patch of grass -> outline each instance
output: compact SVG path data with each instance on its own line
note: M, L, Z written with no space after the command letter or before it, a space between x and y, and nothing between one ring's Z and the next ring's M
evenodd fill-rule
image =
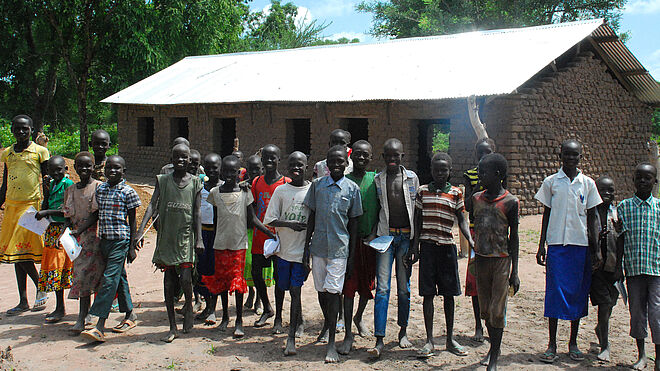
M206 350L206 353L213 355L217 352L218 348L216 347L212 344L211 343L209 349Z

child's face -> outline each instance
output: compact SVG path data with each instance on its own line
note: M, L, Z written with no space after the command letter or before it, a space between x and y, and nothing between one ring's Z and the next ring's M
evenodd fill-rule
M92 136L91 141L91 146L93 151L96 156L105 156L106 153L110 146L110 140L109 136L108 136L103 133L98 133Z
M67 171L67 166L63 159L56 159L48 162L48 173L51 178L57 182L61 181L64 177Z
M11 130L18 144L19 143L27 143L30 139L32 131L32 127L28 120L19 118L12 122Z
M91 157L85 156L77 158L74 164L74 168L81 180L86 180L90 178L92 173L94 164L94 160Z
M193 175L197 175L199 173L199 169L201 162L201 158L199 157L201 156L196 153L191 153L190 156L190 161L188 169L188 172Z
M476 150L477 160L481 160L485 155L493 153L493 152L492 148L488 142L482 142L477 146Z
M566 169L572 170L576 169L578 165L582 155L582 148L578 143L574 142L570 142L562 146L560 155L560 159L562 162L562 167Z
M123 179L124 173L125 168L123 163L119 160L111 157L110 159L106 161L104 170L108 183L113 184L117 184Z
M372 149L369 145L362 143L358 143L353 146L351 157L355 169L359 169L364 170L368 165L372 159Z
M226 184L232 186L236 184L238 180L238 178L240 171L240 166L237 160L234 162L223 162L221 172L222 177Z
M288 160L288 169L289 175L293 182L301 182L304 178L307 166L306 158L303 158L303 156L290 156Z
M206 160L204 163L204 167L206 175L208 176L210 180L215 180L219 179L221 167L221 162L220 164L219 158L211 158L210 160Z
M638 165L635 171L633 180L637 192L642 193L650 193L652 190L656 182L656 169L651 165L645 164L647 165Z
M438 159L433 161L431 165L431 173L433 180L438 187L443 187L447 183L451 171L451 167L447 160Z
M277 170L279 163L280 158L276 151L267 148L262 151L262 159L261 159L263 167L266 172L272 172Z
M333 179L338 180L343 177L347 162L346 153L342 153L338 151L334 151L327 154L327 165L330 171L330 174Z
M386 146L382 155L388 169L389 170L393 170L398 169L401 163L402 159L404 155L402 148L399 148L399 146Z
M613 202L615 194L615 190L614 183L611 178L603 178L596 181L596 186L602 200L605 205L609 205Z
M248 160L247 167L247 173L250 180L251 181L256 178L262 175L263 171L262 165L260 159L256 158L252 158L251 160Z
M172 158L171 158L174 170L177 171L188 171L189 166L191 161L190 160L190 152L181 148L182 149L176 148L172 150Z
M493 167L488 165L484 166L480 163L478 166L478 175L480 183L482 184L484 188L488 189L494 186L498 186L502 181L502 177L500 173Z
M231 154L238 158L240 166L243 162L243 155L242 151L235 151Z
M330 148L336 145L340 145L344 147L344 148L348 148L349 143L348 136L344 133L334 133L336 134L331 134L329 144L329 148Z

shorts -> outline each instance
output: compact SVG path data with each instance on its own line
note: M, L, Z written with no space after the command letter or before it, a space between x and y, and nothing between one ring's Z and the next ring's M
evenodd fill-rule
M360 240L355 253L354 264L350 278L345 281L342 294L349 298L354 298L357 292L361 298L373 299L374 295L372 291L376 289L376 251L371 247Z
M312 255L312 274L316 291L321 292L326 292L334 294L340 294L343 289L347 263L347 259L343 258L336 258L332 259L328 258L324 258Z
M419 287L420 296L427 296L431 295L444 296L457 296L461 295L460 281L458 272L457 249L454 244L440 245L425 241L420 241L419 264Z
M651 331L652 342L656 345L660 345L660 276L640 275L634 276L626 277L629 301L629 308L631 317L630 324L630 336L636 339L645 339L648 335L647 328L650 327Z
M618 291L614 285L614 274L600 269L592 273L592 280L590 290L590 298L592 306L604 305L615 306L619 295Z
M495 328L504 328L506 324L506 311L507 297L509 289L509 281L511 266L511 259L508 257L487 257L475 256L475 265L476 281L480 312L480 317L485 320L487 324Z
M302 287L303 284L306 277L305 269L302 263L294 262L290 262L279 257L275 257L276 263L277 278L276 287L280 288L281 290L286 291L293 287Z

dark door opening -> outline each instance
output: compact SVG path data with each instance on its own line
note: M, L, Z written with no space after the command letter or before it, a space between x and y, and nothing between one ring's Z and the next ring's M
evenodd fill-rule
M311 142L310 119L286 119L286 153L289 154L295 151L300 151L309 156L311 151Z
M170 119L170 142L172 142L175 138L179 137L183 137L189 140L189 121L187 117L175 117Z
M138 146L154 147L154 117L138 117L138 131L137 136Z
M233 151L234 144L234 140L236 137L236 118L214 118L212 133L213 137L213 151L223 157L230 155Z
M368 140L369 136L369 118L342 118L339 120L340 128L348 131L351 135L351 145L355 142L359 140Z
M418 148L417 167L416 171L421 184L427 184L432 180L431 173L431 158L435 152L448 152L450 144L450 121L447 119L428 119L424 120L414 120L418 128Z

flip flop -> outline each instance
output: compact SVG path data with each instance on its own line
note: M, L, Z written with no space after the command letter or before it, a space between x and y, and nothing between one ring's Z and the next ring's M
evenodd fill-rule
M33 312L41 311L41 310L45 309L48 298L47 293L46 293L42 291L38 291L36 294L35 302L31 310Z
M417 352L417 358L422 359L427 359L432 357L435 355L433 351L431 351L423 349L419 349Z
M548 364L553 364L560 357L554 352L550 351L546 351L539 357L540 361L541 361Z
M215 325L217 321L214 313L209 314L204 320L205 325L212 326L210 325Z
M577 350L571 350L573 351L569 351L569 357L574 361L575 361L579 362L585 360L585 356L584 355L581 351Z
M462 357L464 357L468 355L468 352L461 346L457 347L447 347L447 351L448 351L453 354Z
M47 316L45 319L45 323L53 324L61 321L64 315L61 315L57 314L59 315Z
M16 306L16 307L9 309L6 313L7 316L15 316L28 311L31 309L28 307L24 307Z
M117 326L113 327L112 331L116 333L124 333L135 327L137 325L136 321L135 321L128 319L123 319Z
M97 342L106 342L105 337L103 333L95 327L89 330L86 330L81 332L81 336L82 336L90 340Z

